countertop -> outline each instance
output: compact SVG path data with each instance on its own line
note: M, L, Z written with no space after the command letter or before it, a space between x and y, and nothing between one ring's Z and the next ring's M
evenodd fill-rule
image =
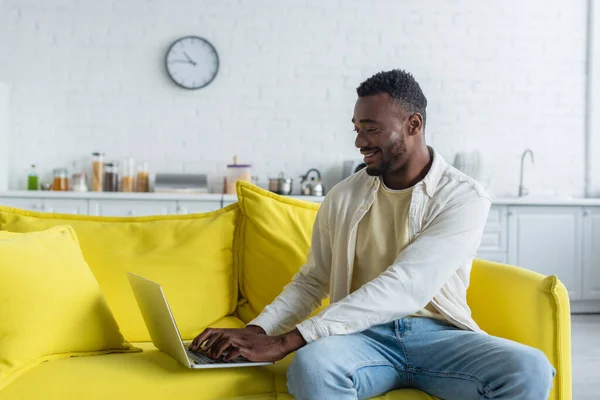
M492 205L529 206L600 206L600 198L582 198L560 197L541 197L526 196L522 197L506 197L492 198Z
M113 193L105 192L64 192L42 191L8 191L4 192L0 192L0 198L37 198L60 199L83 199L106 200L170 200L193 201L215 201L234 202L238 200L236 195L213 193L130 193L115 192ZM543 197L526 196L521 198L515 197L503 197L493 198L493 205L532 206L600 206L600 198ZM318 202L322 201L323 197L317 196L313 196L291 195L290 197L307 201L313 201Z
M170 200L193 201L218 201L233 202L237 201L237 195L231 194L207 193L135 193L113 192L80 192L36 191L6 191L0 193L0 198L14 198L57 199L79 199L86 200L90 199L97 200ZM322 201L323 197L315 196L292 195L288 197L310 201Z

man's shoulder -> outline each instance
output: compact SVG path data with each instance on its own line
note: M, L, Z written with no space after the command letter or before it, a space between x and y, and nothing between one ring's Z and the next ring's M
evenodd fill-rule
M440 179L436 188L435 195L445 198L449 200L454 199L460 199L465 201L479 199L485 199L491 202L491 198L483 187L478 181L451 165L446 163L440 176Z
M343 203L356 196L353 195L360 193L373 177L369 176L364 169L351 175L332 187L325 197L325 201L337 204Z

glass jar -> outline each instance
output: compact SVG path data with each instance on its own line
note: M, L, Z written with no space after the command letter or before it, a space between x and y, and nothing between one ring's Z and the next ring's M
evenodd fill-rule
M77 192L87 192L88 190L87 183L86 181L87 177L85 173L75 173L72 177L72 191Z
M69 185L68 187L67 168L57 168L53 170L53 178L52 191L68 191Z
M105 163L104 166L103 189L103 191L108 192L118 192L118 185L119 181L118 176L118 165L115 163Z
M227 166L228 174L226 182L226 187L225 194L233 194L237 193L236 186L236 182L239 180L249 182L253 181L252 180L251 165L247 164L229 164Z
M149 174L148 163L145 162L138 165L138 169L136 183L136 192L149 192Z
M123 164L123 172L121 184L121 192L134 192L135 162L133 158L127 158Z
M92 155L92 191L97 192L101 192L103 189L104 160L104 153L94 152Z

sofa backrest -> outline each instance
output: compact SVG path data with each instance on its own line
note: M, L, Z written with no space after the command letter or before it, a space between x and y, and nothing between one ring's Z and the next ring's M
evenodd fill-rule
M237 303L238 287L232 264L232 245L239 208L238 203L212 213L147 217L100 217L39 213L0 206L0 230L16 232L28 232L46 229L58 225L70 225L76 231L84 257L95 275L125 338L133 342L150 341L149 336L126 276L128 271L138 274L162 285L183 338L192 339L211 323L233 312Z

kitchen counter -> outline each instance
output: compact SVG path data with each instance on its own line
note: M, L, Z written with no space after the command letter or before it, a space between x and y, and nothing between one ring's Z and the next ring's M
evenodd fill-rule
M93 200L168 200L195 201L223 201L227 203L232 203L237 201L237 195L213 193L130 193L120 192L73 192L43 191L7 191L5 192L0 192L0 198L21 198L44 199L70 199ZM290 197L307 201L319 202L324 198L320 196L313 196L291 195Z
M324 198L323 196L316 196L296 195L291 195L287 196L283 196L301 200L312 202L322 202ZM225 194L221 196L223 196L223 201L227 203L228 202L236 202L237 200L237 195Z
M65 192L43 191L8 191L4 192L0 192L0 198L27 198L50 199L83 199L106 200L161 200L204 201L223 201L227 203L231 203L237 201L237 196L230 194L208 193L140 193L106 192ZM493 198L493 205L552 206L600 206L600 198L544 197L527 196L523 197L503 197ZM324 199L322 196L314 196L292 195L288 197L307 201L320 202Z
M529 205L534 206L600 206L600 198L582 198L560 197L541 197L526 196L522 197L506 197L492 198L493 205L506 205L525 206Z

